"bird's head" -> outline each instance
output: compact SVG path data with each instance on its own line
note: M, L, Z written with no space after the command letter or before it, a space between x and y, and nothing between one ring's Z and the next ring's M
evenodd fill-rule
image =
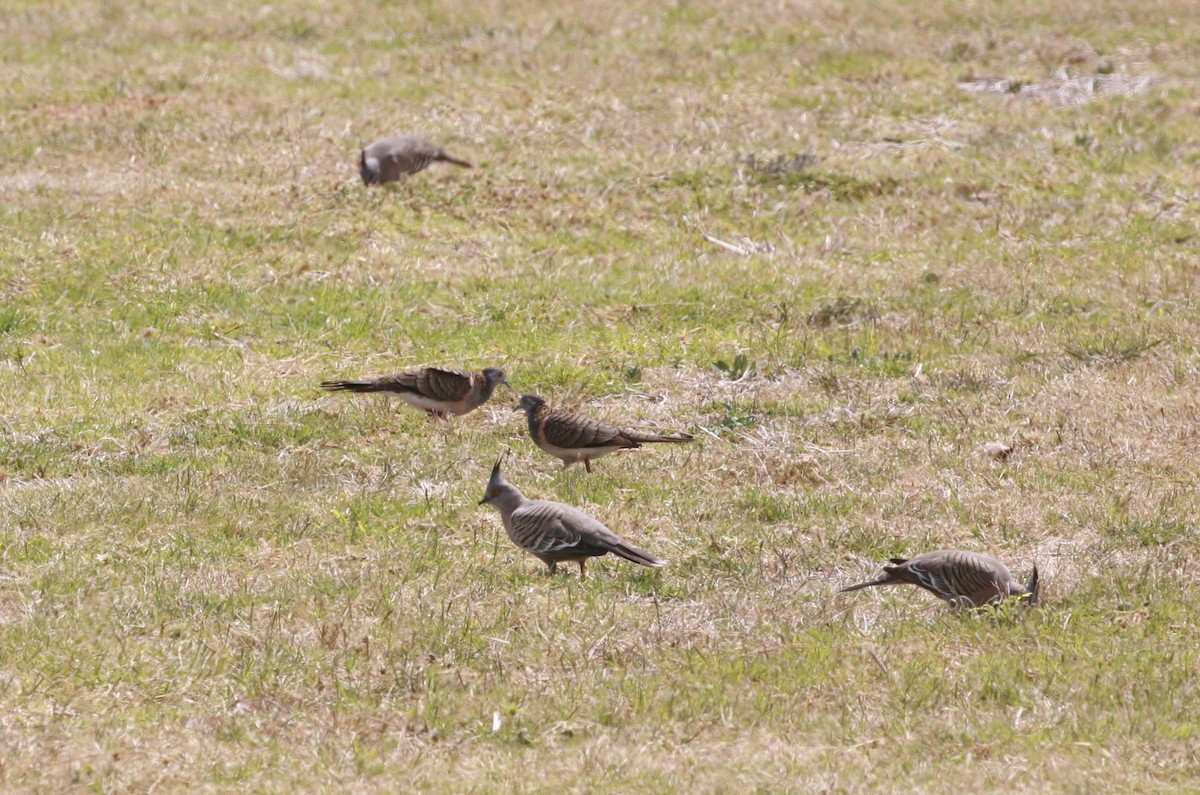
M519 500L520 494L518 490L507 482L500 470L504 455L502 455L496 462L492 470L484 495L479 504L490 504L502 509L504 504L510 501L515 497Z
M514 406L514 410L519 411L524 411L528 413L537 411L540 407L545 405L545 401L540 396L532 394L526 394L521 396L519 402Z
M503 384L511 389L511 386L507 380L503 369L492 367L488 367L481 370L486 380L486 384L485 391L489 396L497 386Z
M379 164L377 158L368 158L365 149L360 152L360 175L364 183L368 185L378 182Z
M1035 606L1039 603L1039 589L1040 585L1038 569L1035 563L1031 577L1025 588L1025 593L1029 595L1028 604L1031 608Z

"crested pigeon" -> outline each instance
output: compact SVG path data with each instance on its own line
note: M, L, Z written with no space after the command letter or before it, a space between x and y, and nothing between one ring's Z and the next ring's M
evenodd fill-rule
M348 391L360 393L382 392L396 394L408 404L426 411L431 417L445 419L450 415L460 415L468 413L488 400L498 384L509 386L503 370L490 366L477 373L458 368L436 367L421 367L392 375L366 379L342 381L323 381L319 386L328 391Z
M884 567L884 573L877 579L860 583L841 589L846 592L874 586L905 584L917 585L957 607L976 607L1011 596L1028 596L1030 607L1038 602L1039 578L1036 564L1028 584L1022 585L1015 581L1006 565L991 556L963 550L938 550L918 555L910 559L890 558L892 565Z
M552 409L537 395L525 394L513 410L525 410L530 437L542 450L562 460L565 469L575 462L582 460L587 472L591 472L590 461L621 449L635 449L646 443L678 443L694 441L694 437L688 434L667 436L618 427L571 412Z
M515 487L506 481L500 471L500 462L496 461L485 494L479 503L493 505L499 510L507 535L515 545L546 563L551 574L556 573L558 562L575 562L579 564L581 578L586 576L586 559L611 553L635 563L655 568L667 565L665 561L633 546L619 537L592 516L563 503L528 499Z
M379 140L364 148L360 154L360 174L365 185L378 184L399 180L403 176L415 174L423 170L433 162L445 162L468 168L472 167L470 163L450 156L442 148L431 142L413 135L398 135Z

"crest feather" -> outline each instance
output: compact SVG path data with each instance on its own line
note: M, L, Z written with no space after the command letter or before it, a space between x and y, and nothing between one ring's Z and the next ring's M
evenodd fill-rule
M502 453L494 465L490 477L488 487L489 489L495 486L505 482L502 474L501 473L501 465L505 457L506 456Z

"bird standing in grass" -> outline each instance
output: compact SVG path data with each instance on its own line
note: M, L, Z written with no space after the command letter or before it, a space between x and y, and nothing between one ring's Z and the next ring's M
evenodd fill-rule
M910 584L920 587L957 607L976 607L1011 596L1028 596L1030 605L1037 605L1039 581L1036 564L1028 584L1022 585L1015 581L1006 565L991 556L963 550L939 550L918 555L910 559L890 558L892 565L884 567L884 574L876 579L840 589L845 592L876 586Z
M622 428L567 411L551 409L538 395L525 394L513 410L525 410L530 437L542 450L562 460L565 468L576 461L583 461L587 472L591 472L590 461L618 450L639 448L643 443L680 443L693 441L693 436L686 434L668 436Z
M481 504L491 504L499 510L506 532L515 545L546 563L551 574L555 573L559 562L577 562L581 577L586 577L586 559L611 553L640 565L657 568L666 565L665 561L631 545L590 515L563 503L527 499L520 491L505 480L500 471L500 461L496 461Z
M421 367L392 375L360 380L324 381L319 386L328 391L349 391L359 393L393 393L412 406L425 410L432 417L444 419L451 415L460 415L468 413L488 400L498 384L509 386L503 370L490 366L477 373L457 368L435 367Z
M404 176L416 174L435 162L445 162L467 168L473 167L470 163L450 156L440 147L429 141L413 135L398 135L379 140L364 148L360 154L360 174L365 185L378 184L399 180Z

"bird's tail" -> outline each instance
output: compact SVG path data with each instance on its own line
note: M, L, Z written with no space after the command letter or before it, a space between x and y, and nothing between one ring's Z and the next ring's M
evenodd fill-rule
M462 167L469 168L473 168L472 164L466 161L455 158L449 155L444 152L440 152L438 156L435 159L442 162L445 162Z
M320 383L320 387L327 391L347 391L359 393L364 393L386 391L384 388L380 387L376 381L368 380L359 380L357 381L324 381Z
M671 435L649 434L641 434L635 431L626 431L625 436L639 443L681 443L694 441L695 437L691 434L681 433Z
M656 568L665 566L667 562L648 553L623 541L608 546L609 551L629 561L645 566Z
M839 593L849 592L875 586L892 585L901 581L888 574L885 574L876 579L859 583L840 589Z

